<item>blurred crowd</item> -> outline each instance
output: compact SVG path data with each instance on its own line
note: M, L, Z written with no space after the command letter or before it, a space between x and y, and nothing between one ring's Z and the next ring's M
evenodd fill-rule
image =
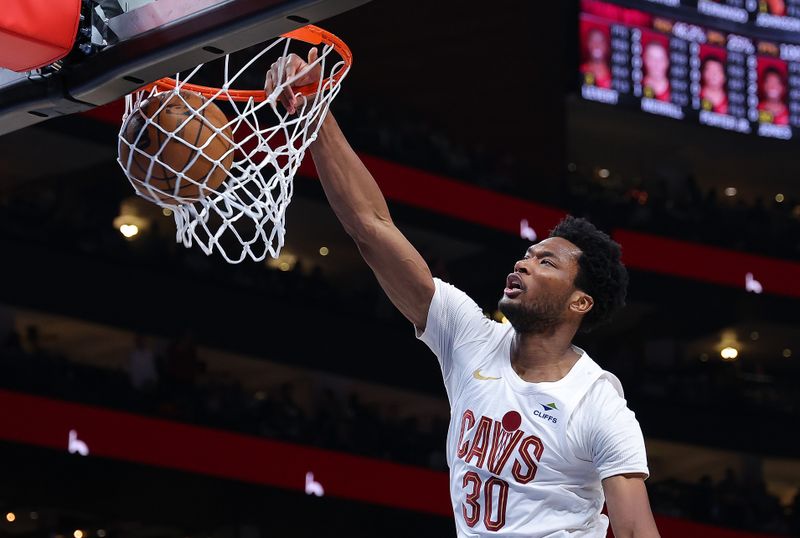
M590 164L570 163L554 191L549 191L548 199L537 199L544 191L532 187L536 182L520 161L508 152L497 152L479 144L468 146L459 143L443 129L437 129L421 116L360 101L357 107L344 95L337 100L336 113L354 147L364 152L491 189L549 204L590 219L603 229L624 228L781 258L800 259L800 199L786 192L781 200L760 198L748 203L740 196L729 196L713 189L703 190L693 175L663 171L631 177ZM49 178L18 185L12 190L0 193L0 234L26 239L75 244L84 251L103 256L122 249L109 224L117 215L120 199L131 196L131 189L118 170L84 171L80 181L65 181L63 177ZM174 242L149 242L144 235L135 247L137 256L163 260L165 254L188 258L201 268L208 261L177 251ZM109 181L108 173L116 174L120 180ZM167 218L160 224L172 227ZM156 238L156 230L148 235Z
M626 178L620 177L598 178L596 168L584 169L575 165L574 171L567 175L565 206L575 213L586 217L605 229L623 228L647 232L666 237L680 239L780 258L800 259L800 200L784 196L783 201L757 199L749 204L739 196L728 196L713 189L703 191L693 176L650 178Z
M702 190L694 176L657 172L641 177L626 177L593 165L570 163L556 191L535 188L540 178L532 177L521 161L508 151L493 151L479 142L468 146L457 142L443 128L437 129L422 116L360 100L357 107L345 94L337 99L336 114L352 144L362 151L490 189L557 206L579 216L585 216L606 229L619 227L778 257L800 259L800 200L787 193L781 201L758 199L751 204L739 197L730 197L714 189Z
M422 427L419 417L404 415L396 405L377 406L364 404L358 392L334 390L321 383L314 386L310 400L298 398L298 385L288 382L264 388L254 392L245 390L237 378L208 372L191 333L187 332L161 350L154 349L143 336L137 336L123 371L73 361L42 349L38 327L30 325L22 337L15 331L9 333L0 351L0 387L152 415L164 418L242 432L440 469L445 469L443 449L447 423L438 420L428 421Z
M774 534L797 536L800 531L800 494L796 495L790 507L786 508L782 507L777 498L769 493L762 481L744 481L729 467L722 479L715 484L709 475L703 476L697 483L685 483L672 480L649 484L649 492L654 512L664 515L686 518L709 524Z
M700 408L722 416L735 406L744 406L742 413L765 413L771 416L792 417L800 413L800 394L796 389L796 364L777 357L772 361L749 357L727 362L706 353L694 355L683 348L678 338L655 336L648 338L631 333L624 342L616 342L612 340L594 341L589 346L593 355L600 358L605 368L613 372L622 380L628 398L646 402L670 401L673 405Z
M306 444L446 471L444 448L447 429L446 420L403 414L397 405L366 405L357 390L335 391L320 381L313 389L310 401L298 397L299 386L289 381L255 391L246 391L238 380L208 371L192 335L187 332L157 351L144 336L137 336L122 370L88 365L42 349L40 328L29 325L22 335L14 330L7 333L0 349L0 387L108 407L281 440ZM654 510L661 514L756 531L798 535L800 531L800 492L791 506L783 507L766 489L762 481L742 481L729 469L724 479L716 484L707 476L696 483L654 479L648 482ZM622 370L626 382L632 381L631 373ZM648 392L646 382L640 392Z

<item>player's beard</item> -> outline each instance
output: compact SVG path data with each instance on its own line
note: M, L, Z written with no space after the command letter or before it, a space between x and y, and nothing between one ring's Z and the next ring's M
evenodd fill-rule
M534 334L550 334L561 322L566 298L544 297L538 297L536 302L526 303L522 301L513 301L504 296L498 301L498 308L508 320L517 333Z

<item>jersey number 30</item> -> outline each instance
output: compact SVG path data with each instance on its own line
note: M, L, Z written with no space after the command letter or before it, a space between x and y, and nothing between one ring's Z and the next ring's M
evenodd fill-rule
M486 529L490 531L499 531L505 524L509 484L498 477L492 476L483 484L478 474L473 471L468 471L463 478L463 486L466 493L465 504L462 504L462 511L465 521L469 527L475 527L481 516L481 506L480 502L482 484L483 485L484 509L483 520ZM494 502L495 496L497 499L496 508Z

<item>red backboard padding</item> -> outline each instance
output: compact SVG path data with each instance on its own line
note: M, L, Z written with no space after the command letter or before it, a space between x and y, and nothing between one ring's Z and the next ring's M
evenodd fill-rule
M67 55L74 43L79 25L81 0L3 0L0 10L0 67L19 72L23 72L47 65Z

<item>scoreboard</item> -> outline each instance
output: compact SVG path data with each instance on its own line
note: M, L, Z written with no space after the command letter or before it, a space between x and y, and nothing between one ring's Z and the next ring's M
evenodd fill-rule
M581 0L579 32L580 46L580 93L584 99L642 110L646 113L695 122L731 131L787 140L800 135L800 0L661 0L617 1Z

